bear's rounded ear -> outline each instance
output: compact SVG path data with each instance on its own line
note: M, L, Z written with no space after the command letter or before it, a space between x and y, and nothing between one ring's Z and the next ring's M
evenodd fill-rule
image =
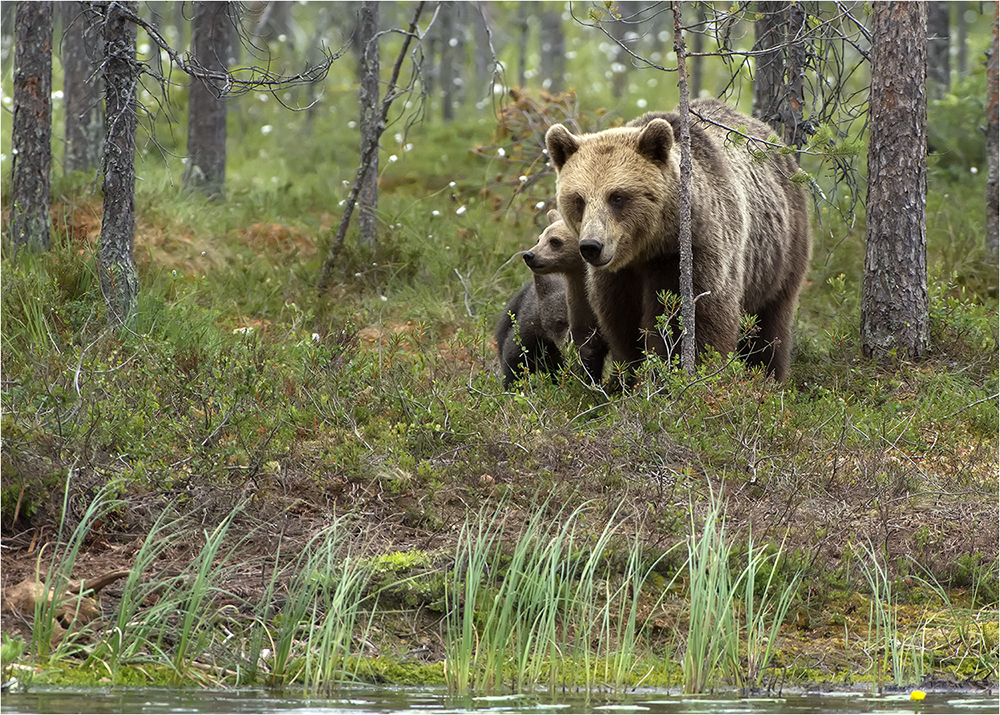
M671 125L665 120L661 118L652 119L640 132L637 141L637 150L639 154L658 164L666 164L674 141L674 135Z
M574 135L564 126L560 124L555 124L546 133L546 147L553 165L557 171L561 170L566 162L580 147L580 139Z
M561 220L562 219L561 215L558 211L553 209L548 211L547 216L549 226Z

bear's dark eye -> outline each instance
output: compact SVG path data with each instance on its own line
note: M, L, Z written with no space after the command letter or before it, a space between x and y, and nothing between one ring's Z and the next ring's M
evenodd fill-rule
M557 250L563 247L563 241L559 239L550 239L550 245Z
M615 192L608 197L608 202L611 207L616 210L620 210L624 208L627 202L627 198L623 193Z
M586 204L585 199L581 195L577 194L570 199L569 204L571 208L578 216L582 216L584 212Z

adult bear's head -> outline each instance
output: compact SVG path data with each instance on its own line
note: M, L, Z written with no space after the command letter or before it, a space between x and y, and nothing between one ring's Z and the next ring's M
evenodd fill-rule
M551 127L546 136L547 149L552 163L557 172L557 195L559 210L568 225L580 238L579 246L581 255L591 265L613 271L676 250L678 161L672 125L663 118L657 117L640 127L625 127L577 136L561 125Z

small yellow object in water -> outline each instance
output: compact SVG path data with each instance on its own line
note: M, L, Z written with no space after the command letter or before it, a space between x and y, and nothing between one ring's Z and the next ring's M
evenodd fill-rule
M910 697L911 700L918 701L922 700L926 697L926 693L920 690L915 690L911 692Z

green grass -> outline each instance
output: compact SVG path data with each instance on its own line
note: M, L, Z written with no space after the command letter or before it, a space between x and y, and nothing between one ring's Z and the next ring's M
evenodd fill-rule
M454 565L454 579L446 593L448 619L445 634L445 667L449 688L458 695L501 690L523 692L546 686L550 692L567 687L621 692L643 680L635 670L641 656L650 654L645 618L640 617L640 607L648 613L657 610L668 588L651 577L661 557L650 561L635 537L617 564L613 542L626 537L626 527L615 514L596 538L587 538L580 530L586 520L596 515L591 507L581 507L566 516L546 503L529 518L509 550L501 550L503 519L498 512L468 520L463 527Z
M691 508L692 518L688 540L689 618L687 636L682 663L684 693L703 693L723 679L732 680L738 668L739 656L739 630L734 603L734 584L729 572L730 546L726 541L724 522L725 518L721 505L713 499L699 537Z

